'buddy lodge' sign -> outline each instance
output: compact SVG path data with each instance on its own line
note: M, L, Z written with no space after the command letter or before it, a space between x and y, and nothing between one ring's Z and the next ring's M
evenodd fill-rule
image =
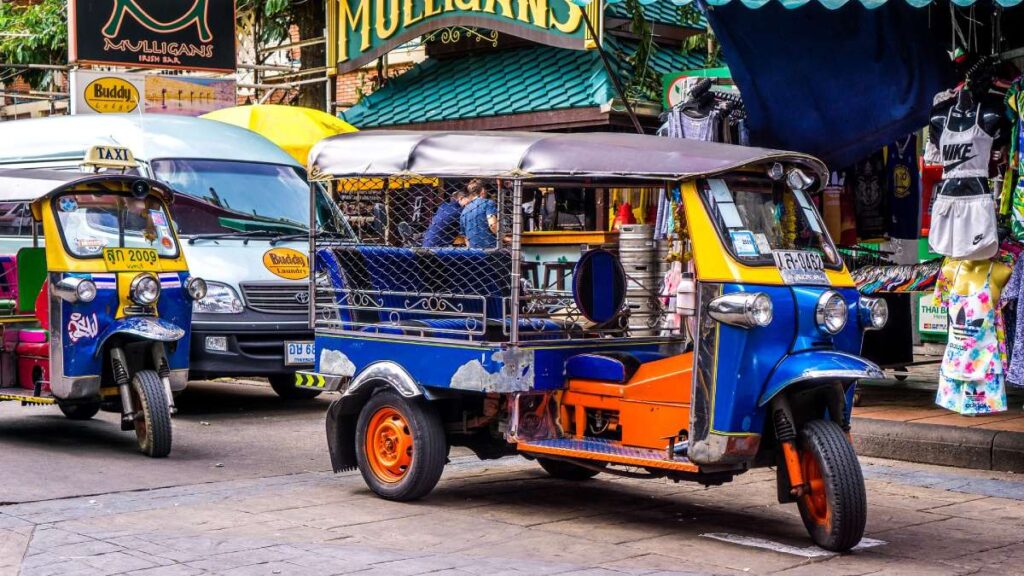
M344 73L358 68L396 47L432 30L453 26L485 28L547 45L575 49L587 49L590 39L582 12L586 9L595 30L600 30L601 2L591 2L587 8L581 8L571 0L328 0L328 37L329 61L337 64L337 73Z

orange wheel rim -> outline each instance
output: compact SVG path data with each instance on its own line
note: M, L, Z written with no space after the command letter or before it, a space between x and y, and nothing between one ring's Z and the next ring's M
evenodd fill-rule
M827 526L830 521L830 511L827 496L825 482L821 469L813 453L809 451L802 451L801 456L801 466L804 480L808 486L808 493L802 497L806 510L815 523L820 526Z
M396 408L385 406L376 411L371 418L367 428L365 452L369 466L376 477L386 483L397 483L403 479L411 466L413 455L413 437L407 420Z

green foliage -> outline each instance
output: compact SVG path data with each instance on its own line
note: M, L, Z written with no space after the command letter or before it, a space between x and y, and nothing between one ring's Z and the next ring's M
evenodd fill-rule
M646 19L641 5L638 0L626 0L625 7L631 19L630 30L638 39L636 50L631 54L626 54L622 57L630 67L631 71L625 90L627 98L651 101L660 101L661 79L655 70L650 66L650 62L658 48L653 39L653 30L650 23Z
M27 5L17 5L9 1L0 2L0 61L17 64L65 64L67 60L67 9L65 0L43 0L39 2ZM44 87L51 81L52 71L25 71L22 75L34 88ZM5 77L11 75L11 70L1 70Z
M260 44L272 43L282 41L288 37L288 27L295 22L294 8L299 3L292 0L238 0L236 6L239 14L249 10L258 10L260 25Z

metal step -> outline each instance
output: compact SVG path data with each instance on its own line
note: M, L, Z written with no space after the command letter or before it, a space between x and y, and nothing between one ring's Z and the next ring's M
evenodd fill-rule
M0 401L17 401L30 404L51 405L55 404L56 400L49 394L42 396L34 396L33 391L21 388L0 388Z
M574 439L569 438L519 442L516 446L520 452L538 456L546 455L606 462L619 465L688 472L699 472L699 467L684 457L679 456L669 459L666 452L643 448L624 446L614 441L593 438L585 439Z

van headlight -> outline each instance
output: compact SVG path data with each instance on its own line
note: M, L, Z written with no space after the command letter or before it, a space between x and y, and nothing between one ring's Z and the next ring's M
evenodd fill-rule
M861 319L861 323L865 330L879 330L885 327L889 318L889 312L887 302L882 299L865 297L861 297L859 301L859 311Z
M137 304L144 306L149 306L153 304L158 300L161 289L159 279L155 276L151 274L139 274L133 280L130 286L129 294L131 299Z
M207 289L204 297L193 302L193 312L197 313L220 314L237 314L243 312L244 308L240 299L233 288L225 284L217 282L205 282Z
M829 290L822 293L817 302L815 313L815 319L819 329L828 334L833 335L837 334L842 331L846 325L848 318L848 309L846 303L840 294L832 290Z
M773 318L773 304L771 299L766 293L736 293L720 296L709 303L708 311L711 317L723 323L744 328L761 327L769 325Z
M186 281L186 290L190 298L194 300L202 300L207 294L208 288L206 283L202 278L196 277L188 277Z

